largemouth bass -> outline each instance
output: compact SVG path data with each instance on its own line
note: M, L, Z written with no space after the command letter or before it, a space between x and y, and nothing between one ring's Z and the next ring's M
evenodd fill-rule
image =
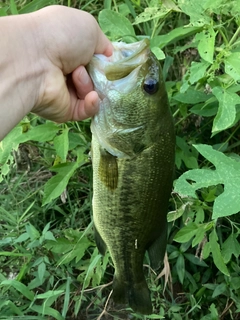
M155 269L159 268L165 252L167 239L167 223L166 218L173 177L175 140L173 121L159 63L150 50L148 40L143 40L132 44L113 43L114 53L110 58L100 55L94 56L89 65L88 70L101 100L99 112L93 117L91 125L92 137L93 189L93 219L95 227L95 237L100 253L104 254L108 248L115 267L115 272L113 284L113 300L118 303L127 303L136 312L147 314L153 313L149 290L143 273L143 260L147 249L151 265Z

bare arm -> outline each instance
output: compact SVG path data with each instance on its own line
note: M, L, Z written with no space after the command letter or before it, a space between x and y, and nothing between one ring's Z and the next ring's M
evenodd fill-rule
M61 6L51 6L29 14L5 17L0 18L1 41L0 60L0 140L30 111L48 119L59 122L71 120L81 120L91 116L98 111L98 94L94 92L92 83L84 67L91 59L94 53L102 53L109 56L112 52L112 45L102 32L94 18L89 14L83 11Z

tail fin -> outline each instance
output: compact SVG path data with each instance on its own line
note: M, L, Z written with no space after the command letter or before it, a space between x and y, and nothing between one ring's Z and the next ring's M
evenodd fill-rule
M131 308L136 312L147 315L152 313L152 305L149 290L145 279L138 283L131 283L131 284L124 282L120 281L115 277L114 276L113 287L113 301L119 304L124 304L128 303Z

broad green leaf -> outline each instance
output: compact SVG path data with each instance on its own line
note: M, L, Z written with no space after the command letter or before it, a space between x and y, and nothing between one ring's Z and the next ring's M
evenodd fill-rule
M44 304L40 306L38 305L31 305L30 309L40 314L45 315L52 317L52 319L59 320L65 320L65 318L56 310L48 306L45 306Z
M185 262L184 258L182 254L180 254L177 259L176 264L176 269L180 283L183 284L184 279L185 275Z
M231 287L236 290L240 289L240 277L238 276L234 277L232 277L231 280L230 284L231 282Z
M165 55L163 51L158 47L151 47L151 50L158 60L162 60L165 59Z
M184 257L190 261L192 263L199 266L206 267L208 266L204 261L199 259L199 258L192 254L186 253L184 253Z
M205 145L195 145L195 148L208 160L213 163L216 169L215 170L207 169L196 169L186 172L176 181L175 188L175 192L176 192L183 196L188 196L196 198L195 191L204 187L213 186L219 184L224 184L224 192L217 197L214 202L212 219L214 219L225 216L231 215L240 211L240 193L239 189L240 181L240 162L225 155L221 152L214 150L211 146Z
M194 105L200 102L203 102L209 99L209 96L205 93L201 91L198 91L191 87L187 90L188 91L178 93L175 95L173 97L174 100L187 104L194 104Z
M31 301L33 301L34 297L34 293L27 288L27 286L20 282L16 280L12 279L8 279L1 282L0 286L9 286L13 287L24 296Z
M99 23L103 32L110 36L111 40L116 40L124 36L130 36L130 35L135 37L135 32L133 27L131 23L127 18L116 12L107 9L103 9L105 10L100 11L98 18Z
M158 6L156 7L148 7L144 9L144 12L140 13L135 19L134 23L132 24L137 24L141 23L158 18L164 18L171 10L171 9L164 6Z
M54 143L54 147L58 156L61 158L62 162L66 162L66 158L68 153L69 147L69 140L68 136L69 128L65 128L62 132L62 133L56 136L53 141Z
M11 163L13 162L13 157L11 154L12 150L17 150L19 143L18 138L22 133L22 127L19 125L9 132L5 138L0 142L0 183L3 179L3 175L5 175L9 172Z
M57 297L64 293L64 290L50 290L46 292L41 294L37 294L35 297L35 299L47 299L53 297L53 296Z
M193 106L190 110L191 112L204 117L211 117L217 114L218 109L219 105L218 102L215 97L211 95L213 97L211 97L204 103L200 103Z
M219 270L226 275L229 276L229 273L227 268L224 262L223 257L220 250L220 247L217 241L218 240L217 235L215 229L210 233L209 237L209 241L213 258L214 263Z
M187 0L189 1L183 0L178 0L178 5L181 9L186 15L190 16L190 21L192 26L198 26L198 27L211 24L211 17L207 16L206 12L205 14L205 9L202 5L201 1L193 1Z
M18 13L17 7L15 1L16 0L10 0L10 10L12 15L17 15Z
M174 239L177 242L184 243L189 241L196 233L198 229L198 226L194 223L189 223L189 224L180 229L175 236Z
M240 103L240 97L235 93L230 92L220 87L214 87L212 91L213 93L216 97L219 102L219 108L216 116L214 119L213 125L212 132L215 133L222 131L232 126L234 123L236 116L236 105Z
M190 68L190 75L188 81L191 83L189 84L193 84L197 82L205 76L206 69L207 69L210 64L209 63L205 61L199 62L195 62L193 61Z
M213 28L214 27L209 27L208 29L204 30L196 35L195 39L197 40L195 41L199 41L198 46L198 50L200 55L202 59L211 64L213 63L213 59L215 39L216 34Z
M213 298L215 298L220 295L224 293L225 291L226 293L227 287L225 282L223 283L222 283L216 286L216 287L213 292L212 297Z
M46 264L43 262L39 264L38 269L38 276L41 283L43 283L44 278L46 270Z
M231 234L222 245L222 255L225 263L228 263L231 259L232 255L233 255L238 259L240 255L240 244L238 240L237 239L238 235L236 234Z
M204 224L202 224L198 229L192 242L192 246L194 247L200 243L204 238L206 232Z
M36 126L31 128L27 131L23 133L22 134L19 140L20 144L21 143L31 140L40 142L51 141L58 132L60 129L60 127L56 124L53 122L52 122L49 121L44 124Z
M231 76L236 82L240 80L240 62L239 64L240 58L240 52L233 52L228 56L226 57L224 61L225 65L225 72Z
M97 254L91 262L89 266L88 267L83 283L82 290L81 289L80 304L81 304L82 299L84 291L85 288L88 287L89 283L90 283L92 274L94 274L94 269L95 271L96 266L101 260L101 255L99 254ZM97 252L97 247L96 250L95 252Z
M194 34L202 30L202 28L200 27L196 27L182 26L184 27L179 27L172 30L168 33L163 35L154 36L151 40L151 46L156 46L162 49L167 45L174 43L178 41Z
M60 164L56 166L51 168L52 171L57 172L57 174L48 180L44 188L44 194L43 201L42 205L45 205L54 199L60 196L65 189L67 185L69 180L73 174L74 172L78 167L78 163L63 163L65 164Z
M56 239L51 231L47 231L44 236L44 239L47 240L51 240L56 241Z
M0 182L2 181L4 176L10 171L10 166L13 162L12 150L17 150L19 144L30 140L42 142L48 141L52 140L59 130L59 127L55 123L51 122L46 122L45 124L30 128L26 132L24 129L24 123L19 124L12 130L9 133L0 143ZM26 126L29 127L29 125Z
M26 229L26 233L28 234L32 241L38 239L40 236L40 234L36 228L29 222L30 223L26 224L25 229Z
M57 238L57 240L55 241L48 241L45 245L47 249L53 251L51 252L66 254L64 253L68 252L73 249L74 244L69 241L68 239L64 238Z
M195 169L198 168L198 161L197 163L198 154L193 146L189 144L182 138L178 136L176 138L176 146L177 144L176 153L176 160L177 160L176 164L179 169L183 161L187 168L191 169Z
M8 7L7 6L5 7L0 8L0 17L5 16L7 16L7 11Z

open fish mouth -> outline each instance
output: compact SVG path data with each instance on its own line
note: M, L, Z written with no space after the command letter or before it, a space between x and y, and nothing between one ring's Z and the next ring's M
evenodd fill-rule
M125 78L127 76L134 70L146 62L148 58L149 50L149 42L148 38L138 42L128 44L121 42L112 42L114 48L112 56L108 57L101 54L96 54L90 62L91 74L93 69L98 70L99 73L104 74L108 81L113 81Z

